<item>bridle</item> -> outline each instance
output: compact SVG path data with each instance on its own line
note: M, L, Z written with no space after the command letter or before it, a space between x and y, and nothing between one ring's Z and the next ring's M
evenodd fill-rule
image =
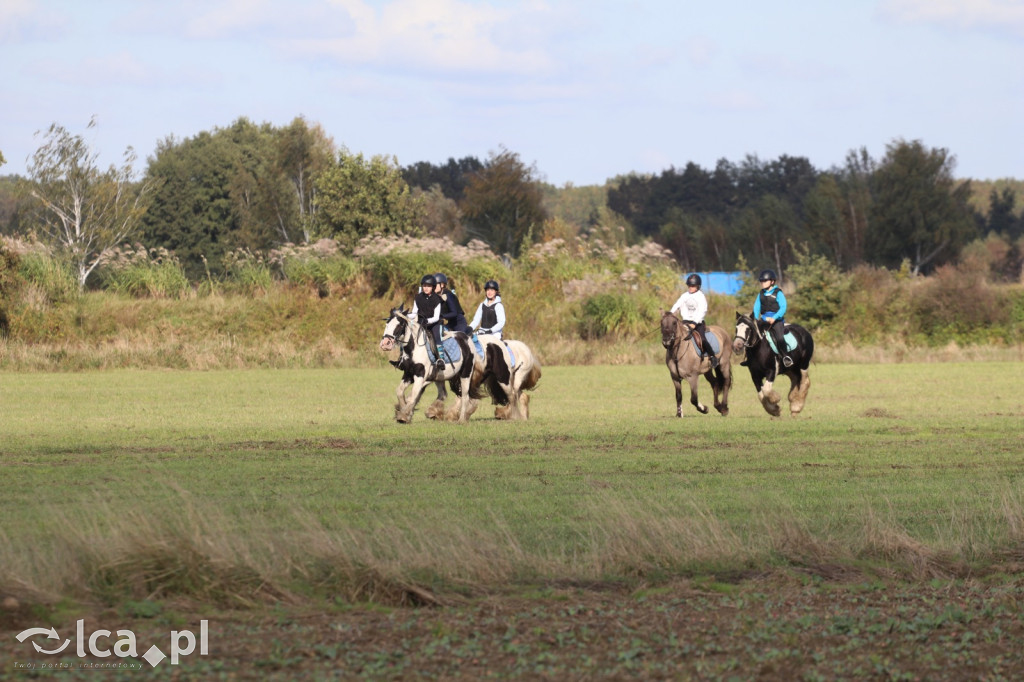
M408 333L409 329L407 320L402 316L400 317L396 312L392 312L392 315L386 320L389 322L393 319L398 318L398 323L395 327L393 334L383 334L382 339L389 339L395 344L401 347L410 345L411 337Z
M741 340L745 349L753 348L763 337L762 333L753 319L745 315L741 315L738 320L746 324L748 331L742 336L737 333L734 337L734 341ZM752 334L750 330L754 330Z
M693 326L685 324L673 315L674 324L671 336L666 340L663 332L662 342L663 348L670 349L675 345L679 327L683 327L687 330L686 334L682 337L681 341L689 340L692 336L695 328Z

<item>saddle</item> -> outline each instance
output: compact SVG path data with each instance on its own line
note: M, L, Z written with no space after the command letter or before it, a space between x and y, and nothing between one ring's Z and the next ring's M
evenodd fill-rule
M789 353L796 349L798 344L796 337L786 328L783 336L786 346L785 353ZM773 352L777 355L781 354L777 348L772 334L766 331L764 335L765 338Z
M704 357L717 356L721 349L718 339L714 334L708 333L707 337L709 348L703 348L699 343L699 334L695 333L691 335L691 341L699 356Z
M471 339L476 353L482 360L486 356L483 347L478 338L477 334L473 332ZM515 367L515 356L508 344L503 341L502 342L505 348L508 353L511 360L511 366Z
M461 349L456 339L452 338L448 338L443 340L439 347L439 352L443 360L448 364L452 364L460 361L462 357ZM428 343L426 350L431 363L436 362L436 358Z

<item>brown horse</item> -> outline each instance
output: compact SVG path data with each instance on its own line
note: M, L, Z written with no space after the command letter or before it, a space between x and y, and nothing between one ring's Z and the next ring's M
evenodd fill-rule
M689 383L691 391L691 402L701 414L708 414L708 407L698 401L698 378L703 374L714 390L714 407L724 416L728 415L728 393L732 383L731 366L732 347L726 331L718 326L707 326L707 332L718 340L719 350L716 356L719 361L718 367L713 369L709 355L699 353L694 344L694 330L692 326L684 323L671 312L664 311L661 321L662 344L666 349L666 362L675 388L677 407L677 417L682 417L682 389L681 382L684 378Z

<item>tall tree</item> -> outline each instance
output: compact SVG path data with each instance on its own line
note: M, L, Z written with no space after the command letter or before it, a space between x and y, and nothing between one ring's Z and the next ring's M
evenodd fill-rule
M418 188L426 192L430 191L432 187L437 186L445 197L457 202L462 201L471 175L483 169L484 165L477 157L468 156L458 160L450 157L445 165L436 165L429 162L418 162L402 169L403 178L411 188Z
M1001 193L994 187L990 192L990 207L987 222L988 231L1005 236L1012 242L1021 234L1020 230L1024 220L1016 216L1015 212L1016 194L1012 187L1004 187Z
M109 250L121 244L133 234L146 210L147 196L156 184L149 180L137 184L133 165L137 157L131 147L126 148L121 166L102 171L97 164L98 153L92 151L82 136L73 134L54 122L44 135L44 143L34 154L28 167L32 196L39 201L44 210L44 232L68 257L76 271L80 288L84 288L90 274ZM95 118L87 125L90 129L96 126Z
M492 152L484 168L470 177L465 196L461 206L468 233L487 242L495 251L517 256L529 234L539 234L547 216L543 203L543 193L534 167L525 165L517 154L503 148L500 152Z
M846 218L843 210L846 203L835 176L829 172L820 175L815 186L804 198L804 210L807 232L816 252L827 254L833 263L842 268L848 261L851 248L848 242L849 237Z
M276 196L273 203L275 221L283 240L287 242L309 242L316 227L316 180L322 172L331 167L336 152L334 142L318 124L311 125L300 117L277 133L275 167L279 174L284 177L290 190L287 196Z
M396 159L378 155L366 160L361 153L353 155L343 147L334 165L322 172L316 182L317 197L315 206L318 212L319 236L328 236L338 239L350 249L361 237L372 235L409 234L419 231L420 202L414 198L402 175Z
M957 184L953 176L955 158L944 148L929 149L919 140L911 141L897 140L887 146L887 152L872 177L872 195L871 228L868 235L868 251L874 263L896 268L906 258L915 273L955 257L962 246L975 237L977 232L967 201L970 194L969 182Z

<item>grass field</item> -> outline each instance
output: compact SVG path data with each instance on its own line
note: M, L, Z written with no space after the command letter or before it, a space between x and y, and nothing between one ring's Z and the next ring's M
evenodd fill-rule
M1 622L7 632L106 608L123 618L141 618L131 605L148 604L162 618L195 616L201 603L218 610L221 633L244 629L265 647L221 644L220 663L260 678L314 670L322 676L477 678L481 671L543 677L752 675L745 661L755 661L762 677L789 680L798 660L805 680L861 672L889 679L970 663L995 679L1023 669L1016 603L1024 594L1018 571L1024 559L1024 371L1018 362L813 366L810 398L802 416L773 419L763 413L744 369L736 365L730 416L698 415L688 404L676 420L672 385L664 366L546 367L527 423L495 422L486 403L466 426L429 422L419 410L411 426L391 420L397 374L389 370L116 371L0 374L0 591L14 601ZM508 618L536 611L517 643L481 620L487 608ZM684 613L701 614L720 636L700 628L700 651L678 641ZM933 619L880 659L871 651L913 617ZM610 634L585 637L563 611L576 604L583 623L638 622ZM379 628L362 649L337 631ZM944 637L953 632L978 638L950 654ZM309 653L328 640L334 631L335 653ZM25 649L7 636L0 655ZM194 674L228 673L205 661ZM263 650L273 638L282 648L272 656ZM412 650L430 645L432 654L417 659ZM827 643L817 662L811 654L818 641ZM833 627L840 614L849 621L841 633ZM560 631L574 639L546 645ZM933 658L912 653L914 641Z

